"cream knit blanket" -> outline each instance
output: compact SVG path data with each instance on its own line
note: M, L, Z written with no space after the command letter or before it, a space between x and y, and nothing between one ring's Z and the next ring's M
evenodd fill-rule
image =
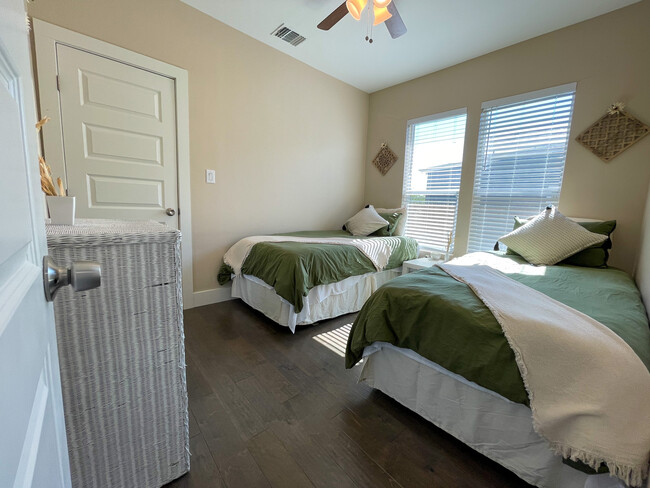
M241 275L241 269L253 246L258 243L265 242L297 242L302 243L325 244L347 245L355 247L371 260L377 271L381 271L387 265L393 250L397 248L400 242L399 238L391 237L376 237L364 239L360 238L356 239L348 238L312 238L289 236L252 236L240 240L227 251L223 258L224 262L232 268L235 275Z
M641 486L649 471L650 445L650 372L629 345L607 327L586 315L510 278L490 267L478 265L474 254L439 266L452 277L468 285L491 311L500 325L513 351L530 400L534 429L547 440L554 451L565 458L582 461L595 469L604 461L612 474L632 486ZM505 260L481 253L480 262Z

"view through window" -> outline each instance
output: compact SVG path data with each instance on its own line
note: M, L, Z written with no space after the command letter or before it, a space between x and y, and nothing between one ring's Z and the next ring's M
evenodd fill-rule
M407 206L407 220L405 234L418 240L421 247L426 250L446 250L448 243L452 252L455 232L463 155L466 121L466 109L463 109L409 121L407 127L407 136L403 196L403 206Z

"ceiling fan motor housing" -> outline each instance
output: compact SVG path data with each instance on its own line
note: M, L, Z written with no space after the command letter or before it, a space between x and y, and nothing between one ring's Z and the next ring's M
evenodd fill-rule
M395 4L392 0L372 0L372 17L374 26L384 22L392 38L395 39L404 35L407 31L406 27L399 13ZM369 3L369 0L346 0L321 22L317 27L322 30L328 31L349 13L355 20L360 20L364 10ZM370 42L370 39L365 39Z

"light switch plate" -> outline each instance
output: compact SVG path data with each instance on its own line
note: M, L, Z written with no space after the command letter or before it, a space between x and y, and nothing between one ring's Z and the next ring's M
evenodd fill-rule
M215 170L211 170L207 169L206 172L206 183L213 184L217 183L216 182Z

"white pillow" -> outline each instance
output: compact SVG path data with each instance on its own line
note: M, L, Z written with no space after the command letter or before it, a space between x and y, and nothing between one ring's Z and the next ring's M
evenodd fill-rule
M536 265L552 265L592 245L604 242L608 236L590 232L575 222L561 214L555 207L548 207L547 209L522 226L498 240L522 256L529 262Z
M389 224L390 223L379 215L372 205L370 205L360 211L348 220L345 224L345 228L354 235L366 236Z
M379 213L387 213L391 214L396 213L402 214L402 216L397 223L395 230L393 233L394 236L400 236L404 235L405 225L406 227L407 213L407 207L402 207L400 208L389 209L385 208L376 208L375 210Z

